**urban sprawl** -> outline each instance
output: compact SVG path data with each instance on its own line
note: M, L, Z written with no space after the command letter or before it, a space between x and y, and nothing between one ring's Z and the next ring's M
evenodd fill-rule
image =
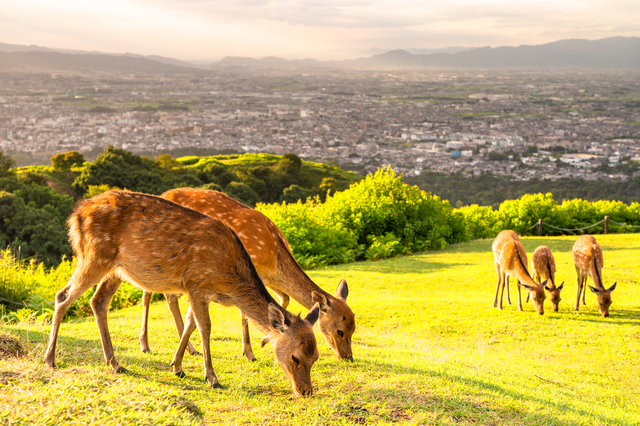
M191 147L280 154L292 152L305 159L337 165L364 174L388 163L409 177L429 171L475 175L485 172L506 175L514 179L578 177L590 180L627 179L629 175L608 167L640 161L640 79L637 71L469 71L397 70L393 71L339 70L320 72L228 69L181 74L19 73L0 73L0 149L34 164L44 164L56 153L71 151L97 155L108 145L151 156L162 150Z

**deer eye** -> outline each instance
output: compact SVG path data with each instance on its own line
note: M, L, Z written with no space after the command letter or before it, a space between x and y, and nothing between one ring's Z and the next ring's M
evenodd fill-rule
M344 337L344 332L340 330L337 330L337 334L341 337Z
M300 363L300 362L293 354L291 357L293 362L295 362L298 366Z

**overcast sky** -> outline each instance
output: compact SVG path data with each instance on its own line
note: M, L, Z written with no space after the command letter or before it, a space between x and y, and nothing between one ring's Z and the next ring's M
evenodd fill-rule
M0 0L0 42L15 44L34 44L45 47L165 56L186 60L215 60L228 55L253 57L276 56L287 58L346 59L365 55L365 50L376 47L387 49L500 46L516 46L524 44L540 44L568 38L597 39L614 36L640 36L640 0L440 0L436 1L390 0L274 0L30 0Z

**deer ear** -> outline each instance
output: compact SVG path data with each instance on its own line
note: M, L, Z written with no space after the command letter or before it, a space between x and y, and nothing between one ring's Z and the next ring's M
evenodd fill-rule
M308 313L305 319L311 326L313 326L317 320L319 315L320 307L318 303L316 303Z
M533 287L522 283L517 283L521 286L530 291L533 291Z
M348 286L346 280L342 279L337 287L336 296L346 302L346 301L348 294Z
M607 290L610 292L614 290L615 290L616 286L617 286L617 282L616 282Z
M278 332L283 333L287 331L289 327L285 323L285 317L282 311L277 307L273 304L269 304L268 309L268 314L270 323L273 328Z
M558 288L557 286L557 290L562 290L563 289L564 281Z
M597 294L599 293L599 289L595 288L591 286L588 286L593 293Z
M330 305L326 297L322 294L316 291L312 291L311 294L312 300L314 303L319 305L320 310L321 310L326 313L330 308Z

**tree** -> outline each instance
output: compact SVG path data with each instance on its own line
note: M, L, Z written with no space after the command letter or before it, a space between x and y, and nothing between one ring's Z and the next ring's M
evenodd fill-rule
M70 182L70 171L72 167L78 167L83 165L84 161L83 155L76 151L69 151L71 152L60 153L55 155L50 159L54 170L66 172L67 176L67 181Z
M152 194L159 194L171 188L170 182L164 180L162 175L170 173L158 167L154 161L139 156L124 150L110 146L105 149L104 153L99 155L95 162L87 166L73 184L78 196L82 196L87 192L89 185L107 185L124 189Z
M62 256L70 256L72 252L68 242L66 228L61 220L56 216L53 208L49 205L41 209L35 208L25 204L21 197L0 191L0 244L3 248L8 246L15 251L20 250L22 257L35 257L41 261L47 266L55 266L59 264Z
M63 171L67 171L74 167L78 167L83 165L85 160L83 155L76 151L68 151L70 152L60 153L55 155L50 159L54 170Z
M304 202L306 199L315 195L313 191L294 184L285 189L284 190L281 197L281 201L289 203L295 203L300 200Z
M231 197L250 207L254 207L260 200L259 196L255 192L251 187L243 183L239 182L230 182L225 189L225 193Z
M12 169L15 165L15 160L11 157L4 154L0 149L0 177L10 177L15 175L15 173Z

